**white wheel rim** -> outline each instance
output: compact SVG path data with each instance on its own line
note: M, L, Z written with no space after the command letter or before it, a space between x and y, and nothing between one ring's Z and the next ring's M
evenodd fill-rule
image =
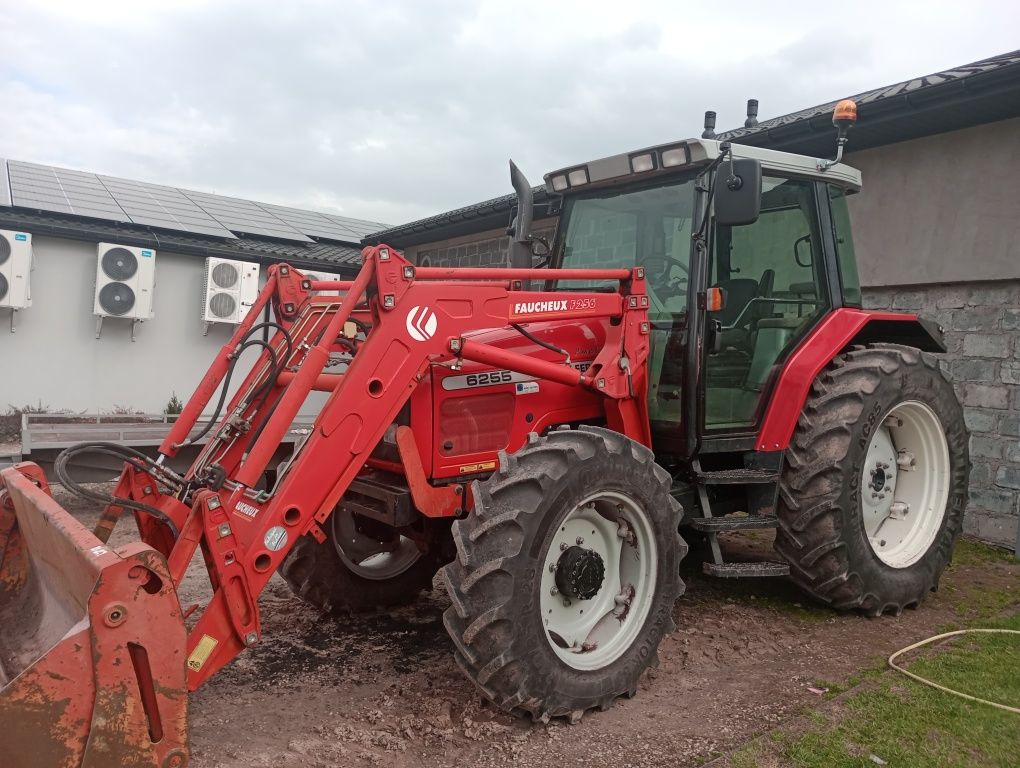
M358 562L348 556L340 546L336 548L341 559L350 571L363 578L376 581L383 581L394 578L405 572L422 556L414 540L401 536L399 542L394 550L371 555Z
M950 468L948 445L941 421L930 407L918 401L905 401L890 410L874 433L866 457L861 479L862 512L865 530L872 549L882 562L893 568L906 568L918 561L929 549L942 526L949 496Z
M383 581L394 578L405 572L415 564L422 555L414 541L404 536L398 536L396 540L382 541L374 539L359 532L355 526L353 515L336 510L332 520L334 546L341 560L348 569L357 576L374 581Z
M585 498L559 524L542 561L540 604L547 640L559 658L572 668L583 670L601 669L618 659L637 639L648 615L654 598L657 564L657 549L653 530L645 510L631 498L619 492L603 491ZM556 568L563 552L574 545L593 551L601 558L605 568L605 574L598 592L589 599L569 599L559 592L556 582Z

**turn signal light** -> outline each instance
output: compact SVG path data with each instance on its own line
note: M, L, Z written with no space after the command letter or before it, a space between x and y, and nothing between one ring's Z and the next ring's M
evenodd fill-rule
M722 310L725 306L725 292L723 288L717 287L712 287L707 290L706 297L706 309L713 312Z

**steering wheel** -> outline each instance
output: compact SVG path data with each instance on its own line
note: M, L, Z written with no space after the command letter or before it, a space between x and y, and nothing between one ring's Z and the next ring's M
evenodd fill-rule
M638 266L645 268L646 280L653 288L658 287L665 288L669 295L674 295L680 293L683 286L689 281L689 270L688 265L671 255L661 254L653 254L644 258L638 262ZM674 278L673 273L674 268L680 268L682 275Z

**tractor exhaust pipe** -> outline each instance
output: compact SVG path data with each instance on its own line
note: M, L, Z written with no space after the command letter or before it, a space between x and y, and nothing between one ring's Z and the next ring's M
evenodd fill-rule
M512 240L510 248L509 263L510 268L532 268L532 250L530 238L530 233L533 215L533 194L531 186L524 174L511 159L510 166L511 183L517 195L517 209L512 225Z

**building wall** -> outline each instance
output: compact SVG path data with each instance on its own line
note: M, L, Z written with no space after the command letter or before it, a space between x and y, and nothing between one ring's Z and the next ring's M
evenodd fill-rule
M503 227L464 237L448 239L405 248L405 257L419 266L449 267L474 266L507 266L511 240ZM545 219L533 221L532 234L552 240L555 226L555 219Z
M104 320L101 338L96 339L93 306L97 250L93 243L46 237L33 237L34 263L31 279L33 305L17 313L16 333L8 331L9 310L0 310L0 411L26 405L91 412L110 412L118 408L160 413L174 392L185 402L215 355L232 334L235 326L215 325L203 336L202 308L205 259L157 251L154 318L136 326L136 342L131 342L130 321L111 318Z
M965 531L982 539L1011 547L1017 542L1020 507L1020 280L867 288L864 292L865 307L917 312L938 322L945 330L948 353L941 358L942 368L951 379L964 409L967 426L971 434L970 449L973 468L970 483L970 501L965 522Z
M861 279L867 287L1020 278L1020 156L1020 117L848 154L846 162L862 171L863 191L849 199Z

